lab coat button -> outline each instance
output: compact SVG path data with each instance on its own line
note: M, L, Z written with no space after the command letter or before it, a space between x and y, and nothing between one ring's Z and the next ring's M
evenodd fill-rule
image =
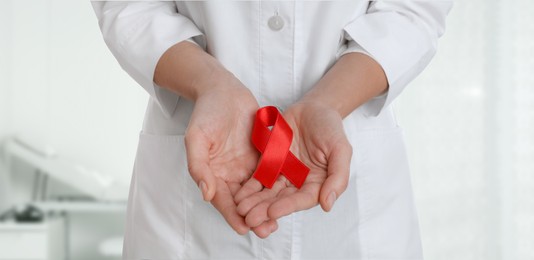
M271 29L275 31L278 31L282 29L284 25L284 22L282 18L278 15L273 15L275 16L270 17L268 21L268 24Z

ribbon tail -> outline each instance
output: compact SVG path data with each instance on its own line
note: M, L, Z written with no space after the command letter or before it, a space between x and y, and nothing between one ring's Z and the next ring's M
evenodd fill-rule
M309 173L310 169L305 165L291 153L289 153L283 166L281 171L284 176L296 187L300 189L304 183Z

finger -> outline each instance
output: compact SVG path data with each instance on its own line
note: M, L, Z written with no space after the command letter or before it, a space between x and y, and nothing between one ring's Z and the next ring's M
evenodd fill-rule
M254 228L252 228L252 231L259 237L263 239L268 237L269 235L273 233L278 229L278 225L276 220L267 220L269 221L263 223L259 226Z
M271 219L277 219L281 217L286 216L295 212L308 209L313 207L318 204L319 195L320 189L321 184L317 183L306 183L299 191L294 187L292 191L291 188L287 188L288 190L284 191L284 195L280 194L277 200L269 207L268 212L268 217Z
M214 207L218 210L225 219L230 226L238 233L242 235L246 234L249 230L249 227L245 223L244 218L237 213L236 205L234 202L233 197L229 188L227 184L221 179L217 179L217 189L214 197L211 202Z
M251 209L261 202L267 200L271 199L276 197L280 190L286 187L285 181L277 180L271 189L266 188L258 192L251 194L246 198L242 200L238 203L237 209L238 213L242 216L246 216Z
M263 186L258 180L254 178L249 178L251 179L247 180L240 190L239 190L235 196L235 202L239 204L242 200L248 197L252 194L256 193L262 190Z
M252 209L250 211L246 216L245 218L245 222L248 226L253 228L259 226L270 219L268 215L268 210L270 206L276 199L277 198L272 198L272 199L261 202Z
M352 156L352 146L347 142L333 149L328 158L328 176L321 188L320 197L320 203L323 210L327 212L331 210L336 200L347 188L350 174L350 164Z
M211 201L215 195L216 187L216 180L209 166L209 155L210 143L200 131L191 130L187 132L185 139L188 169L191 176L197 184L203 195L204 201Z
M232 195L233 196L235 197L236 194L241 188L242 187L240 183L234 182L227 182L227 184Z

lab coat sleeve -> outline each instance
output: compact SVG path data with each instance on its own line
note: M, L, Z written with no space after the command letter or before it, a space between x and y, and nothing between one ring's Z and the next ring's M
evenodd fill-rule
M177 12L176 4L172 1L150 1L140 2L118 1L92 1L93 8L98 19L100 28L105 42L123 69L155 99L168 117L173 113L179 97L168 90L156 85L153 80L155 68L160 58L166 50L181 41L194 39L198 44L203 45L203 36L201 32L191 20Z
M371 116L377 116L400 94L407 84L420 74L429 63L437 50L437 40L445 31L445 19L452 6L452 1L439 0L395 1L385 1L370 1L368 9L365 15L360 16L344 27L345 37L348 41L347 47L343 51L341 55L352 52L359 52L367 54L381 65L386 75L389 87L387 93L370 100L366 105L366 115Z

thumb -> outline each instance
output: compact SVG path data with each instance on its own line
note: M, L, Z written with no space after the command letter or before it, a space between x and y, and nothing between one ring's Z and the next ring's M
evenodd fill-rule
M320 193L320 199L319 199L322 209L327 212L331 210L335 202L346 189L347 189L350 172L350 164L352 156L352 147L347 141L337 146L336 145L328 157L328 176L322 186Z
M198 186L201 191L205 201L211 201L215 195L216 187L216 179L209 166L209 149L211 145L210 143L200 131L188 131L185 137L185 143L187 158L188 169L191 176Z

